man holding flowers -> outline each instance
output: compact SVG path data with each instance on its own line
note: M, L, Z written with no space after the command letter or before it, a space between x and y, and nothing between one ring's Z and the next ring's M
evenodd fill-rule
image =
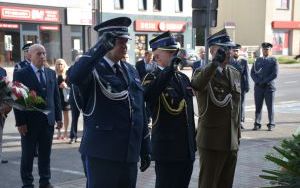
M35 44L30 47L28 51L31 61L31 65L14 73L14 81L18 81L28 87L30 96L34 98L36 95L41 96L46 103L44 106L38 106L48 113L44 113L40 110L24 110L14 109L16 121L16 125L21 136L22 155L21 158L21 176L23 184L23 187L34 187L32 173L35 145L38 144L38 166L40 178L39 183L41 188L49 188L53 187L50 183L50 157L55 121L58 127L62 127L62 118L59 93L56 81L56 76L54 71L44 66L46 59L46 52L44 47L40 44Z

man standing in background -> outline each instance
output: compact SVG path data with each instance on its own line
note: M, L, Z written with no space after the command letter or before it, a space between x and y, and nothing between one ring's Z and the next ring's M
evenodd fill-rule
M249 70L247 60L242 58L239 58L239 51L241 47L241 45L237 44L231 50L231 57L229 63L231 65L237 69L240 73L241 79L241 125L241 129L245 129L243 125L245 121L245 96L246 94L249 90Z
M28 52L30 46L34 44L32 43L29 43L25 44L22 48L22 49L24 53L24 60L16 64L14 68L14 73L19 70L29 65L30 65L30 58Z
M202 47L200 47L199 52L199 57L200 59L194 62L192 66L193 72L194 75L195 70L199 68L200 68L205 65L205 49Z
M136 62L136 65L135 65L138 72L141 80L143 80L143 79L147 73L152 72L155 68L155 67L152 61L153 57L153 55L151 51L145 51L145 54L143 59L139 61Z
M261 44L263 53L263 57L258 57L252 67L251 72L251 76L255 84L254 89L255 104L256 108L255 113L255 119L254 126L253 130L257 130L261 128L261 121L263 101L265 100L268 112L268 122L267 126L269 132L275 127L274 116L274 98L276 89L275 84L275 80L278 74L278 63L276 58L270 56L271 52L272 44L265 42Z

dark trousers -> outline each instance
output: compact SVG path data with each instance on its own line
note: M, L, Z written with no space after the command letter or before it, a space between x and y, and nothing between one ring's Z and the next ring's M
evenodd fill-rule
M137 175L137 163L116 162L87 156L85 156L85 163L87 175L87 181L88 183L87 188L134 188L136 187Z
M34 179L32 174L33 166L34 155L37 143L38 145L38 168L40 179L39 181L40 185L44 185L48 184L51 177L50 168L50 159L54 127L49 125L45 122L44 124L27 125L28 131L26 135L21 137L22 156L21 157L21 169L20 167L22 181L23 183L23 187L33 187L33 181Z
M80 112L77 107L74 101L72 102L70 101L71 110L72 118L71 123L70 138L72 139L76 138L74 139L77 139L77 134L78 120L80 113Z
M237 159L237 151L216 151L203 149L199 149L200 159L200 165L199 182L198 187L201 188L232 188L233 184L235 170Z
M261 124L262 111L263 103L264 99L266 104L268 112L268 117L269 123L270 125L274 125L274 100L275 92L272 90L267 88L263 88L258 86L255 86L254 91L255 104L256 108L255 115L255 123L257 124Z
M241 116L241 122L244 122L245 120L245 97L246 93L244 92L242 92L241 95L241 114L240 112Z
M155 167L156 179L155 188L188 188L190 181L193 169L193 165L194 161L190 161L169 162L167 162L155 161Z

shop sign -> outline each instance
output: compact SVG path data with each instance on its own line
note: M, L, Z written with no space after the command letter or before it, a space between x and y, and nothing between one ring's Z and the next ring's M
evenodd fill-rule
M59 31L59 26L52 26L48 25L50 26L46 25L41 25L40 28L40 30L48 30L55 31Z
M18 29L19 27L19 25L17 24L12 24L0 23L0 28L4 28L13 29Z
M136 20L135 23L135 30L138 31L144 31L144 32L148 31L156 32L163 31L180 32L184 32L185 30L186 22L176 21L162 21L164 22L153 20Z
M12 7L0 6L1 14L1 19L17 20L26 21L46 22L60 22L59 10L51 9L40 9L36 8L18 7Z
M273 21L272 24L272 28L275 29L300 29L300 21Z
M67 24L72 25L92 25L92 13L91 9L72 8L68 8L67 11Z

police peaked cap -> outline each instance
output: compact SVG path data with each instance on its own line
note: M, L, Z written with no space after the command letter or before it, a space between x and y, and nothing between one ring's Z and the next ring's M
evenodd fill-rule
M32 43L28 43L26 44L22 47L23 52L24 51L28 51L29 47L34 44Z
M221 29L223 30L219 31L207 38L207 42L209 47L212 47L210 46L214 45L222 46L233 47L237 45L232 41L227 33L226 29Z
M272 44L267 42L263 42L261 45L262 48L267 49L265 48L269 49L273 47L273 45Z
M240 44L236 44L233 48L232 46L232 49L237 50L241 48L241 45Z
M149 41L150 47L152 50L153 51L157 49L165 50L174 51L178 49L178 46L174 36L173 37L169 31L168 31L159 35L153 39Z
M117 35L118 37L123 38L131 39L130 36L130 34L128 32L128 28L131 24L132 22L130 18L126 17L117 17L103 22L99 24L94 27L94 30L98 32L100 36L104 33L107 32L111 32Z

